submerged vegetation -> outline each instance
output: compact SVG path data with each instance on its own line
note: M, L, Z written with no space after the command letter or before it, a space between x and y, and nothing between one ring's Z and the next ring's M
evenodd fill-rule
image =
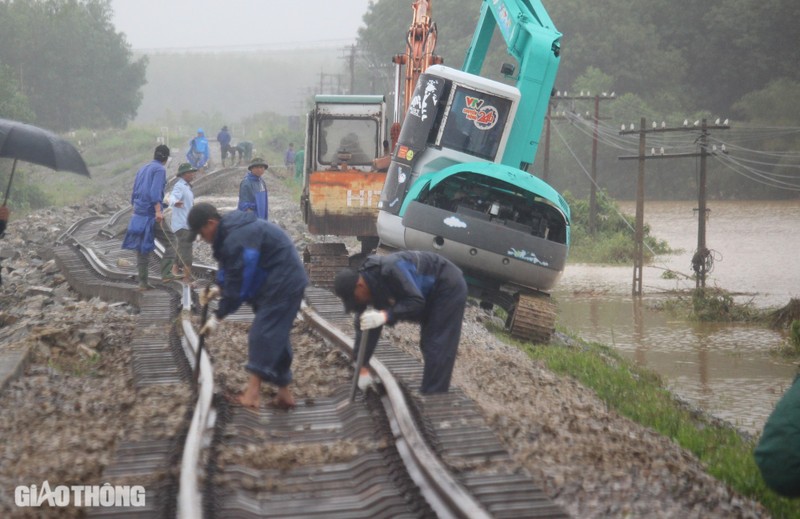
M673 312L687 319L704 322L766 322L767 310L757 308L751 302L741 303L736 302L733 294L723 289L706 287L693 290L688 297L680 296L670 301L667 305Z
M685 295L679 295L661 303L660 308L671 312L678 317L682 319L705 322L727 322L746 323L767 326L788 331L788 336L784 345L778 348L775 353L783 357L793 359L800 358L800 299L792 298L787 305L779 309L761 308L755 307L751 302L739 303L735 301L734 294L719 288L698 288Z
M747 323L766 326L787 331L788 335L785 345L779 348L776 353L786 358L800 358L800 299L792 298L788 304L780 308L758 308L749 301L744 303L737 302L731 292L718 288L696 288L684 295L678 295L660 304L661 309L669 311L679 318L692 321L734 323Z
M634 233L635 218L623 214L616 203L603 189L597 192L597 213L595 221L596 229L594 234L590 233L590 205L588 200L574 198L568 191L563 195L571 207L571 239L569 259L572 262L615 264L631 263L634 259L635 251ZM652 261L654 256L674 252L665 241L657 239L650 235L650 226L644 225L644 262Z
M795 327L796 321L800 321L800 299L793 297L787 305L776 310L769 314L770 325L774 328L782 328Z
M785 346L778 352L784 356L795 358L800 357L800 299L794 297L787 305L768 314L768 319L771 327L778 329L788 329L788 337Z

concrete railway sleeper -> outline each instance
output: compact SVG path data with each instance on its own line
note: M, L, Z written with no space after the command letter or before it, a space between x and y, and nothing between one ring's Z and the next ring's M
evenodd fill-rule
M399 348L383 340L369 366L379 384L350 401L352 324L335 295L323 289L309 287L296 327L310 338L294 350L319 357L319 374L328 376L325 393L301 398L292 412L262 407L257 411L231 405L220 395L229 351L241 350L250 314L245 309L230 317L232 336L210 340L208 354L201 357L200 383L191 402L180 438L164 439L163 444L121 445L117 460L105 470L136 477L148 462L174 475L158 488L148 489L153 495L148 513L154 517L502 517L567 517L535 484L528 473L516 467L473 403L456 386L447 394L424 396L417 392L422 374L422 364ZM135 338L143 346L133 354L137 386L171 380L191 385L199 321L192 303L193 289L174 281L145 292L136 291L131 253L120 249L119 227L126 219L123 213L106 220L92 218L76 223L60 239L56 251L57 261L73 288L86 295L138 305L142 322L171 332ZM211 174L194 186L199 196L218 179L236 169ZM211 268L195 265L192 272L199 280L213 277ZM107 510L98 515L118 516L121 511ZM156 257L150 269L157 272Z

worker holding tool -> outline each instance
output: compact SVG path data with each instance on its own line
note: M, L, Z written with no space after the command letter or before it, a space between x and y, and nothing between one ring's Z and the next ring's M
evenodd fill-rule
M384 256L370 256L358 270L344 269L337 274L334 283L334 292L343 301L346 313L355 312L355 348L357 356L363 331L369 330L359 384L362 388L369 383L369 371L366 367L376 347L383 325L392 325L399 321L420 322L420 347L424 361L423 381L420 390L423 394L448 392L458 347L467 295L467 286L460 269L444 257L431 252L403 251Z
M169 203L172 207L171 229L177 241L177 263L172 265L172 273L175 277L179 276L178 268L183 269L183 281L188 284L192 282L193 242L187 220L188 214L193 205L194 199L191 183L194 179L197 169L188 163L183 163L178 166L177 179L169 196Z
M199 234L204 241L212 245L213 255L218 262L217 285L207 292L201 292L201 304L205 306L216 297L221 297L217 308L208 318L200 331L201 336L207 336L214 332L223 318L238 309L244 301L251 305L254 316L248 339L248 361L245 367L250 374L247 387L240 394L230 397L231 402L253 408L259 408L261 382L265 381L278 387L277 394L272 401L274 408L289 409L296 405L289 386L292 380L291 366L293 358L290 336L292 325L300 307L307 279L303 265L291 239L280 227L257 217L253 212L232 211L222 217L213 205L199 202L189 211L188 220L192 240Z
M166 183L166 165L170 156L170 149L164 144L155 147L153 160L143 166L136 175L131 196L131 203L133 210L121 248L137 251L138 284L141 291L153 288L149 283L149 257L155 248L155 238L159 239L166 248L161 261L161 274L163 282L177 278L171 272L175 254L174 244L176 239L164 221L164 194Z

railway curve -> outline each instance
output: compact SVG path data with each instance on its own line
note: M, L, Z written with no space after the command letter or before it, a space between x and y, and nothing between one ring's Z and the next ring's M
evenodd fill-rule
M417 391L422 375L421 363L383 339L369 367L380 383L374 389L350 399L352 324L337 298L324 288L309 287L298 323L313 338L310 349L319 353L322 365L335 359L332 379L325 382L326 394L303 400L293 412L264 408L254 411L228 404L221 394L219 381L211 370L218 359L225 358L224 340L214 341L203 361L208 362L179 435L155 443L123 444L106 472L132 476L147 470L172 473L165 484L152 490L150 514L155 517L448 517L567 517L563 510L551 501L524 470L517 467L485 422L476 405L455 386L449 394L424 396ZM134 343L133 367L137 387L165 382L192 385L199 321L193 288L176 282L159 284L156 289L143 292L136 289L134 255L120 249L121 233L128 218L124 210L109 218L88 218L75 223L59 239L55 249L56 261L74 289L84 295L115 301L126 301L138 307L142 331ZM242 174L237 167L208 174L194 184L196 196L213 193L228 176ZM242 309L231 320L240 324L233 327L231 343L242 342L251 313ZM212 267L195 265L192 272L201 286L214 276ZM151 272L158 272L157 257L152 259ZM91 516L115 516L111 509ZM308 451L320 454L316 458L304 459ZM194 409L195 403L202 403L205 409ZM179 459L190 460L182 467Z

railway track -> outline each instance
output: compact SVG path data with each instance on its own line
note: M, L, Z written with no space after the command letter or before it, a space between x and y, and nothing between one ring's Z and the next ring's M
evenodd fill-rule
M424 396L418 392L423 370L418 360L384 339L369 365L379 385L351 400L352 318L344 313L339 300L327 290L309 286L297 325L312 339L302 347L318 359L329 379L324 382L325 393L299 400L297 409L287 412L263 406L257 411L229 405L221 396L219 375L213 371L226 354L226 340L213 341L208 355L201 355L199 383L180 434L166 438L152 437L121 442L103 477L134 480L138 477L157 482L147 487L147 515L155 517L464 517L567 517L531 480L530 474L516 465L485 422L476 405L455 386L448 394ZM173 281L144 292L136 289L134 255L119 248L128 214L122 212L110 218L89 218L76 223L57 241L55 259L74 289L87 296L131 303L140 309L138 335L132 344L135 387L163 384L192 384L198 342L196 297L190 287ZM230 175L241 175L241 170L231 169L213 173L194 183L196 197L211 193ZM243 341L250 311L242 310L228 320L241 322L230 342ZM129 510L104 509L91 517L123 517ZM195 264L195 278L212 279L213 269ZM152 259L151 280L156 277L158 257Z

